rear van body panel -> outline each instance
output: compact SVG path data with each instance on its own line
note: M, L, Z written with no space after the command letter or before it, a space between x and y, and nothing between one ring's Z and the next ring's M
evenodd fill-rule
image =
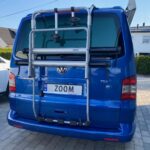
M32 94L32 80L25 80L22 78L28 78L28 65L17 65L15 62L20 59L16 57L16 52L17 42L20 37L21 28L24 22L31 19L30 15L22 19L20 26L18 30L13 50L13 54L11 60L11 71L16 77L16 92L10 93L10 112L8 115L8 121L10 125L36 131L69 136L99 140L111 139L115 141L130 141L134 133L135 127L134 118L135 120L136 100L121 100L123 80L129 77L136 77L135 65L132 41L128 25L124 11L118 8L112 8L110 9L96 9L93 13L111 14L115 15L118 19L122 36L123 52L121 56L107 60L102 58L101 61L110 64L107 66L91 66L89 71L90 77L90 126L86 127L74 127L65 125L49 124L36 121L33 113L32 104L33 97ZM36 67L35 76L35 103L37 114L42 117L70 121L79 121L86 122L86 82L84 78L84 68L76 67L68 67L65 73L60 73L57 67ZM47 84L74 85L82 87L81 95L54 94L45 92L41 97L41 90L42 92L47 88Z

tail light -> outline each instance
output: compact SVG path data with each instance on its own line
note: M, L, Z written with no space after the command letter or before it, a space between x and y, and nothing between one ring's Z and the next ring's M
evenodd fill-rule
M124 79L122 85L122 92L121 99L124 100L136 100L136 95L137 87L136 89L137 82L136 77L131 77Z
M12 73L10 73L9 76L9 91L11 92L15 92L16 90L16 84L15 75Z

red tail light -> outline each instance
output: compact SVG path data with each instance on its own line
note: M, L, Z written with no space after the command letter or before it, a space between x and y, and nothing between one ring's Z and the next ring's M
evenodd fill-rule
M11 92L15 92L16 90L16 84L15 75L12 73L10 73L9 76L9 91Z
M136 89L137 80L136 82L136 77L130 77L128 78L123 80L122 87L122 94L121 99L124 100L136 100L136 91L137 87Z

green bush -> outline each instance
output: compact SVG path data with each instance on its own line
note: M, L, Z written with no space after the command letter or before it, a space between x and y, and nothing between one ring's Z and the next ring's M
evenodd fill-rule
M9 60L11 58L12 48L0 48L0 56L4 57L4 58Z
M6 59L10 60L11 56L11 52L3 52L1 53L0 51L0 56L1 56Z
M137 73L140 74L146 75L150 75L150 56L137 56L136 59L137 69Z

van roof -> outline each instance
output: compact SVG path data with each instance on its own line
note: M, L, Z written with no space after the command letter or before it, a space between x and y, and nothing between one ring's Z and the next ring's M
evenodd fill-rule
M106 8L97 8L96 6L94 10L97 12L111 13L115 13L119 14L124 12L124 9L123 8L119 6L114 6L116 7ZM22 19L25 20L23 19L27 20L25 19L31 19L32 14L31 13L29 14ZM52 15L55 13L43 13L43 15L48 16L46 15L50 16L48 15ZM86 11L82 10L81 9L80 13L84 13ZM65 13L63 14L69 14L67 13L69 12Z

